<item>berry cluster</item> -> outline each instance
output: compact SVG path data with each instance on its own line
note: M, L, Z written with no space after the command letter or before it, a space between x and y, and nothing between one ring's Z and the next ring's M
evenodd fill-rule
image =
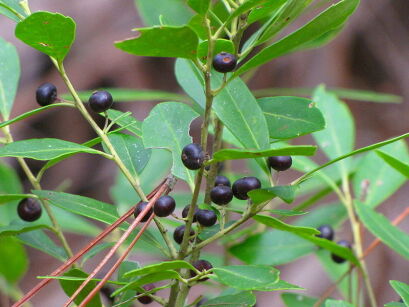
M316 235L317 237L328 240L332 241L334 237L334 232L333 228L329 225L322 225L317 228L317 230L320 231L320 234ZM343 263L347 260L335 254L331 254L331 257L334 262L339 263ZM340 246L351 249L352 247L350 242L346 240L341 240L336 243Z

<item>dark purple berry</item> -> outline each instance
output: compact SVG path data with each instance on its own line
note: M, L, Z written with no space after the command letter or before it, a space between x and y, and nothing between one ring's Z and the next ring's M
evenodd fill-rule
M41 205L35 200L30 198L25 198L19 202L17 209L17 212L20 218L25 221L30 222L31 222L35 221L41 217L42 211Z
M268 164L270 168L272 168L277 171L283 171L287 170L291 167L292 163L292 158L289 156L273 156L268 158Z
M321 232L319 233L321 234L316 235L317 237L325 239L332 241L334 237L334 232L333 228L329 225L322 225L316 229Z
M213 267L209 261L205 260L197 260L193 265L199 272L207 271L213 268ZM190 274L192 278L198 275L192 270L190 270ZM207 277L203 277L205 278L201 278L200 281L204 281L208 279Z
M229 203L233 198L233 194L232 189L228 186L224 186L220 185L212 188L210 195L211 201L219 205L225 205Z
M225 73L230 72L234 70L237 64L237 60L235 56L232 54L226 52L222 52L218 54L213 58L213 68L217 71L223 73Z
M174 232L173 237L176 243L180 244L182 243L185 230L185 226L183 225L178 227L174 230ZM190 236L193 236L195 233L193 229L191 229L190 232Z
M164 217L168 216L174 212L176 205L175 201L171 196L165 195L166 196L162 196L155 202L154 207L154 213L159 217Z
M190 206L191 205L186 205L188 206L185 206L182 212L182 216L183 218L187 218ZM197 214L198 210L196 207L195 212L193 218L193 223L197 221Z
M135 208L134 212L134 216L136 219L146 207L149 204L146 202L141 202L143 203L138 203ZM153 211L152 207L141 220L141 222L145 222L149 219L153 212Z
M345 262L346 260L346 259L339 256L335 254L331 254L331 257L334 262L340 264ZM343 247L351 249L352 247L350 242L346 240L341 240L337 242L338 245Z
M215 186L220 186L218 185L226 186L230 187L231 185L230 181L227 177L219 175L220 176L216 176L215 181Z
M146 295L147 296L142 296L138 298L138 301L142 304L149 304L153 302L153 300L150 296ZM141 287L147 292L152 290L156 287L155 286L154 284L148 284ZM138 294L140 294L139 292ZM154 294L153 292L152 294Z
M215 225L215 224L217 221L217 215L211 210L198 210L197 214L196 214L199 224L205 227L209 227Z
M106 111L112 107L113 101L112 95L109 92L105 91L96 91L90 96L89 101L90 106L93 111L97 113L105 112Z
M57 89L54 84L48 83L43 83L36 91L36 99L37 103L41 106L44 106L49 105L56 101L57 97Z
M209 300L205 298L201 299L196 305L196 307L200 307L201 306Z
M261 188L261 182L255 177L244 177L240 179L239 179L233 183L232 189L233 193L234 196L239 199L244 200L248 199L250 197L246 194L254 189L258 189Z
M205 156L204 152L202 148L199 144L192 143L185 146L182 151L181 157L182 161L186 168L190 169L191 170L196 170L201 168L203 164Z

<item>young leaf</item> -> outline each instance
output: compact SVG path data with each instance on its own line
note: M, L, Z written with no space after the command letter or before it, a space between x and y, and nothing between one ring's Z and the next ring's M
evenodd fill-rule
M177 27L171 26L159 26L161 27L143 28L136 29L141 34L137 37L114 43L116 47L126 52L140 56L163 57L177 57L195 60L198 46L198 38L196 33L188 26Z
M202 303L201 307L212 307L216 306L219 307L249 307L254 306L256 302L256 298L254 294L250 291L243 291L245 292L240 292L235 294L229 295L225 295L214 298L207 301L203 304Z
M13 142L6 145L0 148L0 157L16 157L29 158L37 160L49 160L64 156L65 155L75 153L80 153L101 154L101 152L97 150L81 145L59 139L45 138L43 139L31 139Z
M405 304L408 305L409 305L409 285L406 284L402 282L394 280L391 280L390 283L391 285L394 289L400 296Z
M11 44L0 38L0 104L0 113L4 121L8 121L10 114L16 94L17 89L20 76L20 63L17 51L15 47Z
M278 197L284 201L289 204L293 202L295 197L296 186L275 186L270 188L260 189L254 190L249 192L248 195L252 201L254 205L258 205L267 201L269 201L276 197Z
M72 296L82 283L82 281L70 280L60 280L60 285L68 297ZM78 295L74 300L74 301L78 306L85 298L93 289L97 285L96 281L90 281L87 285ZM65 276L80 277L84 278L88 277L88 274L79 269L75 268L63 274ZM93 307L101 307L103 306L99 295L96 295L86 306Z
M184 146L192 142L192 139L189 134L189 128L191 123L198 115L189 107L183 104L174 102L168 102L156 105L151 111L149 115L144 121L142 127L144 145L148 148L164 148L171 151L173 159L172 174L181 179L187 181L190 186L194 187L194 172L191 171L184 167L180 157Z
M403 257L409 260L409 235L395 226L391 224L389 220L382 215L378 213L369 206L357 201L355 206L357 214L367 229L388 246Z
M167 270L175 270L184 268L185 269L192 269L193 271L194 267L191 264L185 261L181 260L176 260L172 261L168 261L155 264L146 266L145 267L130 271L124 274L124 277L128 277L126 278L137 276L155 273Z
M308 99L296 97L270 97L258 99L259 104L266 118L269 130L270 138L277 139L290 139L324 129L326 124L323 115L313 102Z
M149 26L162 25L161 18L165 21L167 25L185 25L193 15L189 8L185 4L185 0L134 0L137 7L137 10L141 17L144 25Z
M16 238L9 236L0 236L0 275L9 283L14 284L18 282L28 269L28 258L26 252L24 248Z
M311 236L321 233L314 228L296 226L284 223L278 219L274 218L270 216L262 215L257 215L253 217L253 219L261 223L270 227L278 230L290 232L296 234L296 235Z
M318 298L315 298L300 294L296 293L282 293L281 297L286 307L312 307L318 300ZM324 307L324 303L318 306L320 307Z
M14 35L28 45L56 59L57 61L62 62L68 53L75 38L76 25L72 18L57 13L43 12L35 12L17 24Z
M190 7L199 14L204 16L209 9L210 4L210 0L188 0L187 2Z
M401 160L397 158L392 155L380 150L379 150L375 153L379 156L387 163L396 170L408 178L409 178L409 164L401 161Z
M355 306L349 303L344 301L334 300L330 299L325 302L325 307L353 307Z

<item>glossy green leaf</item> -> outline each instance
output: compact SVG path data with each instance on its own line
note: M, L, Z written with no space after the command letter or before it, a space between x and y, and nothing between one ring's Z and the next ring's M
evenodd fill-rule
M326 300L325 305L325 307L353 307L355 306L349 303L344 301L335 300L329 299L331 300Z
M68 53L75 38L76 25L72 18L57 13L43 12L39 11L32 14L17 24L14 35L28 45L54 58L59 61L63 61Z
M16 94L19 80L20 76L20 63L18 54L16 48L11 44L0 38L0 104L0 113L4 121L7 121L9 118Z
M186 5L184 0L135 0L138 12L142 19L143 23L147 26L161 25L160 19L164 21L166 25L185 25L189 20L193 14Z
M45 232L41 230L35 230L18 235L18 239L24 243L24 244L39 250L63 262L65 262L68 258L65 251L62 247L56 245L53 240L49 238Z
M149 274L155 273L167 270L175 270L184 268L185 269L194 269L194 267L189 263L185 261L181 260L176 260L172 261L168 261L155 264L146 266L132 271L130 271L124 274L124 277L131 277Z
M6 237L0 236L0 274L8 283L14 284L19 281L22 276L24 275L28 268L28 258L25 250L21 243L17 239L13 237L7 236Z
M141 139L134 136L120 133L116 133L108 136L111 143L115 149L119 157L130 172L134 176L138 176L141 171L143 170L150 158L151 154L151 150L144 148L143 143ZM105 145L104 147L106 152L109 153Z
M369 206L357 201L355 204L356 211L360 219L367 229L388 246L403 257L409 260L409 235L405 232L401 230L397 227L391 224L389 220L381 214L378 213Z
M405 304L408 305L409 305L409 285L399 281L393 280L392 281L391 279L390 284L393 288L400 296Z
M294 186L275 186L273 187L267 188L254 190L249 192L248 195L254 204L257 205L271 200L276 197L278 197L284 201L289 204L293 202L295 197L295 193L297 188Z
M67 296L72 296L82 283L82 281L68 280L59 280L60 284L62 288ZM74 300L74 301L78 306L96 286L96 281L90 281ZM88 277L88 274L79 269L75 268L63 274L65 276L80 277L84 278ZM92 307L102 307L100 296L96 295L87 304L87 306Z
M234 46L232 42L232 41L224 39L217 39L214 43L214 45L213 54L217 54L222 52L226 52L234 54L235 50ZM208 50L208 42L207 40L199 44L197 55L198 58L205 60L207 56Z
M221 307L253 307L256 302L256 298L254 294L250 291L246 291L244 292L240 292L235 294L229 295L220 296L209 300L205 302L205 303L200 306L204 307L216 307L214 306Z
M67 211L109 224L111 224L118 219L118 214L114 206L103 202L98 201L94 199L72 194L67 193L50 191L42 190L35 190L32 192L41 198L46 199L50 203L55 206L59 207Z
M16 157L29 158L37 160L51 160L68 154L77 153L82 153L101 154L101 152L97 150L78 144L58 139L46 138L41 139L31 139L13 142L6 145L0 148L0 157Z
M248 61L235 72L233 76L237 76L253 68L269 62L271 60L297 50L304 44L315 39L328 32L342 25L355 10L359 3L359 0L344 0L333 5L319 15L314 19L304 26L296 31L270 46L265 48Z
M26 198L30 196L30 194L0 194L0 204L7 204L9 202Z
M177 57L191 59L195 59L196 57L198 45L198 38L196 33L188 26L177 27L171 26L159 26L161 27L145 28L138 28L139 36L115 43L116 47L126 52L140 56L163 57Z
M387 163L396 170L402 174L406 177L409 178L409 163L402 162L401 160L396 158L392 155L387 153L380 150L376 151L376 152L378 156L379 156Z
M253 219L261 223L270 227L278 230L290 232L299 235L303 235L310 236L319 234L320 232L314 228L296 226L288 224L285 223L276 218L270 216L264 215L257 215L253 217Z
M115 123L122 127L126 127L126 129L134 134L139 137L142 137L142 123L134 118L132 115L124 115L126 114L120 111L111 109L107 111L108 117L111 121L115 121Z
M149 115L144 121L142 126L144 146L148 148L164 148L171 151L173 159L172 173L177 177L186 181L192 188L194 185L194 172L191 171L184 167L180 157L184 146L193 142L189 134L189 128L191 123L198 115L189 107L183 104L174 102L168 102L156 105L151 111Z
M205 15L206 13L209 9L210 4L210 0L188 0L187 2L190 7L195 11L201 15Z
M286 307L313 307L316 302L317 302L318 298L315 298L300 294L296 293L282 293L281 297ZM317 307L324 307L324 304L322 304Z
M323 115L313 102L308 99L296 97L270 97L258 99L259 104L266 118L269 130L270 138L277 139L288 139L297 137L324 129L326 124Z
M23 19L27 15L20 3L21 0L0 0L0 14L2 14L11 19L17 22L18 22Z

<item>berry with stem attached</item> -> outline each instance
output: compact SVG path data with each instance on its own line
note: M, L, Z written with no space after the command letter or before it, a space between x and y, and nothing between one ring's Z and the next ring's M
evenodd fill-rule
M231 185L230 180L226 177L221 175L217 175L219 176L216 176L215 181L215 186L219 186L219 185L223 186L227 186L230 187Z
M142 296L138 298L138 301L142 304L149 304L153 302L153 300L150 296L146 295L147 296ZM148 292L154 289L155 289L155 285L152 283L153 284L148 284L141 287L146 291L147 292ZM140 294L139 292L138 294ZM154 294L153 292L152 294Z
M346 260L346 259L342 257L335 254L331 254L331 257L334 262L340 264L345 262ZM352 247L350 242L346 240L341 240L337 242L338 245L343 247L351 249Z
M203 260L197 260L193 265L198 271L202 272L207 271L213 268L212 264L209 261L205 260L201 259ZM196 273L192 270L190 270L190 274L192 278L198 275ZM208 279L207 277L204 277L200 279L200 281L204 281Z
M326 239L332 241L334 237L334 232L333 228L329 225L322 225L318 227L317 230L320 231L320 234L315 235L320 238Z
M211 190L210 195L211 200L216 204L221 205L225 205L229 203L230 203L233 198L233 193L231 188L227 186L218 185L220 186L216 186Z
M258 189L261 188L261 182L255 177L243 177L234 182L232 187L232 191L234 196L239 199L244 200L248 199L250 197L246 194L254 189Z
M41 205L35 200L30 198L25 198L19 202L17 209L18 214L21 219L28 222L32 222L37 220L41 217L42 211Z
M196 170L201 168L203 164L205 158L205 154L202 148L199 144L192 143L185 146L182 151L181 158L182 161L186 168L190 169L191 170Z
M217 221L217 215L211 210L198 210L197 215L196 213L198 223L203 226L206 227L214 226Z
M162 196L155 202L154 207L154 213L159 217L164 217L168 216L174 212L176 205L175 201L171 196L165 195L166 196Z
M291 156L271 156L273 157L269 157L267 161L270 168L271 168L277 171L284 171L288 170L291 166L292 164L292 160Z
M96 91L90 96L89 100L89 104L91 108L94 112L99 113L104 112L111 108L113 104L113 100L112 96L109 92L105 91Z
M219 72L224 73L230 72L234 70L237 64L237 58L232 54L226 52L222 52L214 56L212 64L214 69Z
M42 106L50 105L51 104L57 100L57 89L54 84L50 83L45 83L38 87L36 91L36 100L39 105Z
M182 212L182 216L183 218L187 218L190 206L191 205L186 205L188 206L185 206ZM195 212L193 216L193 223L197 221L197 214L198 210L196 207Z
M138 203L136 207L135 208L134 212L134 216L136 219L146 207L149 204L146 202L141 202L143 203ZM141 220L141 222L146 222L149 218L153 212L153 210L151 207L148 212L146 214Z
M185 225L181 225L174 230L173 237L176 243L180 244L182 243L185 230ZM193 229L191 229L190 232L190 236L196 235Z

